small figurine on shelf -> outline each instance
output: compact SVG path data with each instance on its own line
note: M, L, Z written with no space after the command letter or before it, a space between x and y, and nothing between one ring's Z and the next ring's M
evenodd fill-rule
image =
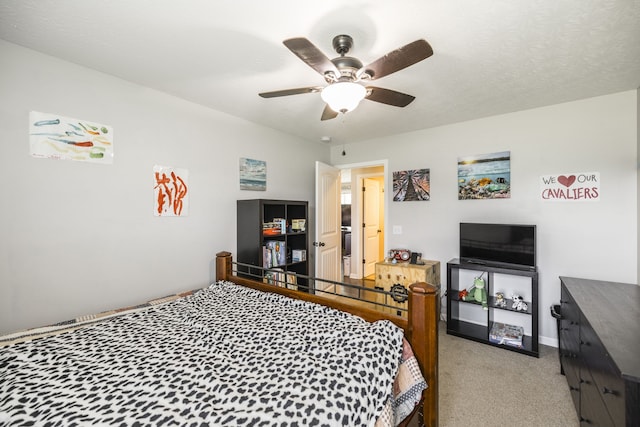
M469 301L474 301L482 304L483 310L488 310L487 299L487 294L485 288L485 282L483 278L484 271L481 276L474 278L474 282L472 287L468 291L468 295L464 296L462 300Z
M497 307L503 308L506 307L506 301L504 297L504 293L502 292L497 292L495 297L495 301L494 305Z
M518 311L527 311L528 307L528 306L524 301L522 296L513 293L512 298L513 303L512 305L512 309L514 309Z

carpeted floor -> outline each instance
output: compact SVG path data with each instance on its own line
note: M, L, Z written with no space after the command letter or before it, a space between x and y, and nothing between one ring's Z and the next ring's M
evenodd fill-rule
M508 426L563 427L580 425L576 413L565 378L560 372L557 348L545 346L541 346L541 357L537 358L525 355L446 334L446 324L441 322L439 332L439 425L443 427Z

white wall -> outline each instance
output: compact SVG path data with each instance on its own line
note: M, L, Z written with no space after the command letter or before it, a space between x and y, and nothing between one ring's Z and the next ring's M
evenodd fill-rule
M0 175L3 185L0 214L0 334L138 302L172 292L202 287L211 281L210 264L218 251L236 249L236 200L242 198L276 198L314 201L314 160L328 161L329 149L319 143L315 145L131 83L0 41ZM35 158L29 155L28 115L31 110L77 118L113 126L115 139L115 156L113 165L105 165ZM179 218L153 217L153 168L155 164L189 169L190 198L190 216ZM268 177L266 192L239 191L238 174L240 156L267 161Z
M402 225L403 235L387 234L387 247L403 247L422 252L424 258L441 261L442 286L446 285L446 262L458 256L458 222L532 223L537 225L538 243L540 334L542 343L556 345L555 320L549 314L549 306L559 302L559 275L637 283L637 202L638 194L637 173L638 91L630 91L621 93L477 120L344 146L346 156L341 155L343 146L332 148L331 159L334 164L350 164L388 158L390 171L423 168L431 170L431 200L426 202L389 202L388 226ZM511 151L511 198L503 200L457 200L457 157L500 151ZM539 176L575 172L601 172L601 200L597 202L554 203L541 201L539 197ZM386 183L387 197L391 197L391 180Z
M390 171L427 167L431 169L432 198L429 202L388 203L388 225L402 225L403 235L388 234L387 247L405 247L422 252L425 258L441 260L444 286L446 261L456 256L459 221L483 221L533 223L538 224L541 342L555 343L555 320L549 314L549 306L559 300L559 275L566 275L636 283L638 273L637 210L638 202L637 159L639 104L637 90L426 130L346 146L346 156L341 156L342 146L331 149L331 158L326 146L312 144L161 93L0 41L0 175L4 188L0 212L0 333L36 326L131 303L168 293L203 286L210 281L210 262L219 250L235 250L235 201L240 198L277 198L314 200L313 178L314 160L348 165L387 158ZM115 158L112 166L33 158L29 155L28 114L31 109L108 124L115 129ZM507 200L457 201L457 156L493 152L511 150L512 198ZM157 218L152 215L152 168L156 164L190 169L191 206L188 218ZM544 203L537 198L540 174L600 171L602 198L598 203ZM249 157L268 161L268 191L248 192L238 190L238 158ZM288 162L288 153L296 152L296 162Z

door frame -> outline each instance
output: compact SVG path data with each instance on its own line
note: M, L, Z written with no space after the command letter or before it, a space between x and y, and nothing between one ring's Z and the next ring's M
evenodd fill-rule
M362 193L360 190L362 186L362 178L375 177L382 175L379 173L367 174L359 175L357 183L359 190L352 194L352 236L351 273L350 277L354 279L363 279L363 270L362 259L363 253L362 240L362 228L361 224L362 218ZM384 249L383 253L388 253L388 240L387 235L389 215L389 199L387 196L389 194L390 173L387 159L364 162L336 165L332 165L339 169L357 169L373 167L383 167L384 203L383 201L384 213L384 217L383 221L384 227ZM354 219L358 220L360 225L353 227ZM353 203L355 193L356 204ZM352 189L354 184L352 180Z

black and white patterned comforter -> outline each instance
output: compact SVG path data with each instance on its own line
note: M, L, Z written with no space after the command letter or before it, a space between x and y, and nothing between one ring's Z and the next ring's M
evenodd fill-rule
M372 426L393 394L393 382L403 352L403 332L388 321L368 323L354 316L318 305L256 291L227 282L220 282L207 289L168 303L109 318L73 331L0 348L0 426L37 425L226 426Z

